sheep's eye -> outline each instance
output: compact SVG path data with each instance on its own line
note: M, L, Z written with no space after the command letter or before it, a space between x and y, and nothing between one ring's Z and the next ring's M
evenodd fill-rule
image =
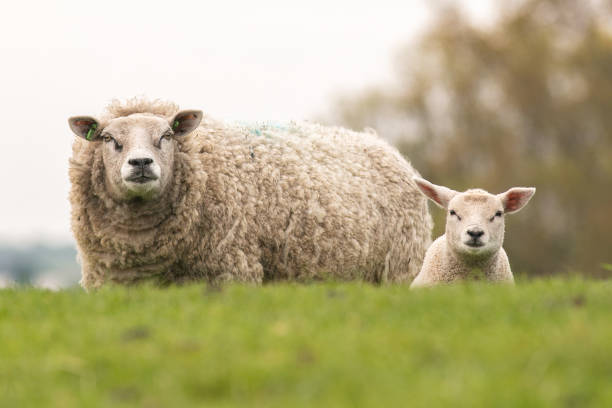
M123 147L123 146L118 143L113 137L107 134L103 134L102 137L103 141L106 143L113 141L114 143L114 147L116 151L121 151Z
M454 211L456 210L450 210L450 215L452 216L456 216L459 221L461 220L461 217Z
M168 140L171 139L171 138L173 134L171 131L168 131L162 135L159 140L157 144L157 147L161 148L161 144L164 139Z

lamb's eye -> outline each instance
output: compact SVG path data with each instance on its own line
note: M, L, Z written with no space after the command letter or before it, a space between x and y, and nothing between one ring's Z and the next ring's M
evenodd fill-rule
M501 212L503 211L497 211L494 216L490 218L490 222L493 222L494 221L496 217L501 217L503 213Z
M102 136L104 142L107 143L114 139L110 136L106 134Z
M450 210L450 215L452 216L456 216L459 221L461 220L461 217L454 211L456 210Z

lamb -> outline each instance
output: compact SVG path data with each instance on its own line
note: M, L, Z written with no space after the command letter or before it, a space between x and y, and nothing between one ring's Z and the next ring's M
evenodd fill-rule
M417 173L399 153L372 132L358 133L341 128L302 123L245 125L217 121L196 110L180 111L174 103L140 99L113 101L99 119L89 116L71 117L68 124L76 135L69 171L71 186L72 228L77 244L82 270L82 287L95 289L107 282L126 284L148 281L164 284L198 281L217 283L232 281L258 284L281 280L306 281L328 278L339 280L360 279L371 282L410 282L419 271L431 236L432 222L425 200L412 180Z
M483 278L492 281L514 284L514 280L507 255L502 246L504 237L505 215L515 213L525 206L535 192L536 188L512 188L502 194L494 195L480 189L471 189L461 193L442 186L435 185L419 177L415 177L414 181L425 196L447 211L446 233L434 241L427 251L421 271L412 283L411 288L430 286L462 280Z

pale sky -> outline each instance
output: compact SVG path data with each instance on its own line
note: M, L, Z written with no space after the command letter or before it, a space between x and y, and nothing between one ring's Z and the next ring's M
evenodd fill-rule
M0 109L3 129L0 139L0 242L50 241L57 243L71 242L68 195L68 161L73 136L67 125L67 117L75 115L98 115L110 99L142 96L171 100L186 108L200 109L217 118L232 120L278 120L307 119L326 113L335 95L391 80L393 59L400 47L407 45L425 28L431 15L426 0L378 1L372 2L317 0L295 2L287 1L193 1L175 0L171 2L118 1L92 2L69 0L49 2L13 2L5 6L0 21ZM492 0L464 1L474 19L488 19L491 13Z

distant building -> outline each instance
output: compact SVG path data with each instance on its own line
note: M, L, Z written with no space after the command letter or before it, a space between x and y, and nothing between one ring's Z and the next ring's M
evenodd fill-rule
M15 285L15 281L11 278L11 274L7 271L0 270L0 289L7 288L11 287Z

